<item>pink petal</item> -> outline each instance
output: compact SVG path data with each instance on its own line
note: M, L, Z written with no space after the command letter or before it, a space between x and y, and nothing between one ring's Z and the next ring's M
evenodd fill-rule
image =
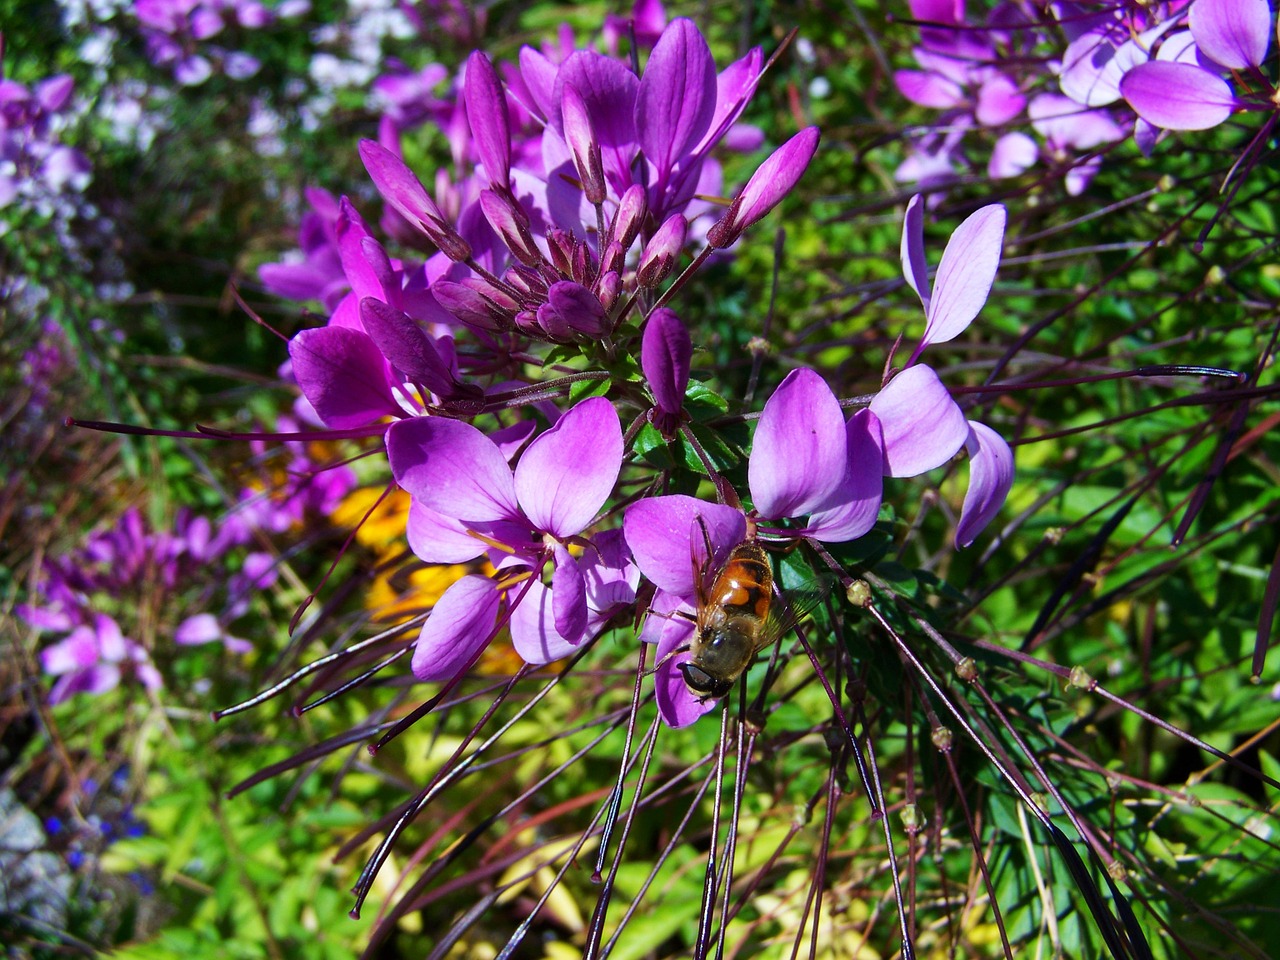
M497 446L477 428L464 422L437 417L420 417L399 422L387 434L388 458L396 481L416 500L446 516L465 521L489 521L518 517L515 488L510 468Z
M1189 22L1190 30L1201 53L1224 67L1237 70L1260 66L1266 56L1270 41L1271 25L1271 11L1267 0L1195 0L1190 9Z
M481 540L470 535L462 522L431 509L415 498L410 505L406 526L406 537L409 547L419 559L429 563L463 563L478 557L488 548Z
M936 109L948 109L962 103L964 99L963 91L957 83L937 73L912 70L897 70L894 75L894 81L902 95L915 104Z
M295 377L304 395L327 426L334 429L345 429L365 426L385 416L396 415L402 412L392 393L388 379L386 361L370 337L363 332L345 327L330 326L299 331L288 344Z
M1034 165L1038 155L1038 149L1034 140L1022 131L1014 131L1000 137L994 145L988 167L988 175L994 179L1018 176Z
M677 18L668 25L649 57L637 92L635 104L636 127L644 155L656 169L658 182L665 182L675 165L706 132L716 111L716 69L709 47L695 24L687 18Z
M552 579L553 601L552 608L556 632L570 643L577 643L582 639L587 620L587 606L583 573L576 559L571 556L564 545L557 543L555 549L555 567Z
M995 431L984 424L970 421L970 433L965 445L970 459L970 479L956 533L956 544L961 547L968 546L997 513L1007 497L1014 479L1014 456L1006 441Z
M953 233L943 253L934 282L926 328L916 354L928 344L949 341L965 330L986 302L999 264L1006 220L1005 208L1000 204L985 206L968 217Z
M806 526L805 535L826 542L846 542L862 536L873 527L878 516L883 490L884 439L881 424L869 408L857 412L847 423L847 468L845 478L832 505L811 515Z
M1223 79L1207 71L1186 63L1153 61L1135 68L1125 75L1120 84L1121 93L1139 116L1156 127L1175 130L1201 130L1217 126L1229 117L1236 105L1231 89Z
M746 521L741 511L726 505L709 503L682 494L641 500L627 508L623 525L624 537L642 574L662 590L683 598L693 598L696 592L696 570L704 563L706 550L702 530L696 518L701 517L715 554L708 566L715 567L727 557L730 550L746 537Z
M486 577L473 575L462 578L450 586L437 602L426 622L415 645L411 668L418 680L433 681L449 679L469 665L492 638L495 632L499 605L499 593L494 583Z
M579 403L561 418L556 425L533 441L520 458L515 471L515 491L524 513L537 529L562 537L575 535L585 529L610 496L620 471L623 452L622 432L616 410L606 397L594 397Z
M910 199L905 212L900 251L903 272L908 284L918 295L927 314L930 295L924 245L924 207L923 198L917 194Z
M512 643L517 652L528 664L541 665L558 660L570 655L577 650L578 645L567 640L557 631L554 613L554 591L537 581L529 583L525 593L513 611L510 621Z
M805 515L824 505L843 479L847 460L844 417L838 401L821 376L806 367L790 372L767 402L756 430L748 470L748 477L754 505L764 518L779 518Z
M881 423L884 440L884 469L887 476L914 477L948 461L963 445L970 431L964 415L932 368L924 364L916 364L899 373L873 400L869 408Z
M702 702L690 692L679 668L680 663L690 660L690 652L673 653L691 639L695 624L682 618L670 618L663 626L656 653L657 663L654 680L657 705L664 722L670 727L677 728L689 725L703 715L716 708L718 701L710 700Z
M219 640L223 634L223 630L216 617L209 613L202 613L187 618L175 629L174 640L178 645L201 645Z

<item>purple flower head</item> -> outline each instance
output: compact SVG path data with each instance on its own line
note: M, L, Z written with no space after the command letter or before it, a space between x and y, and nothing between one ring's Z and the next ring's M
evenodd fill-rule
M429 562L463 562L487 553L499 573L499 581L469 577L450 587L438 605L445 615L428 619L412 665L419 679L444 679L473 658L496 632L499 604L504 595L508 611L531 599L540 615L510 613L513 640L522 655L553 651L561 657L588 638L593 619L592 592L588 588L588 568L568 551L604 506L620 472L623 450L620 423L611 403L603 397L580 402L526 448L513 472L498 444L470 424L434 417L403 421L388 433L388 453L394 478L412 497L409 538L416 555ZM540 583L546 566L551 566L551 588ZM467 594L468 602L454 607L455 592ZM593 608L598 616L608 604ZM608 579L598 571L590 576Z
M989 205L969 216L951 236L939 264L933 285L929 287L924 247L922 198L917 195L908 203L900 254L907 283L919 296L926 313L926 329L906 368L883 388L867 409L880 426L885 475L911 477L944 464L964 445L971 454L970 485L957 531L957 544L967 546L993 516L1007 495L1013 480L1013 456L1007 445L991 428L967 420L932 368L916 361L929 343L949 341L965 331L987 300L998 266L1007 215L1002 205Z

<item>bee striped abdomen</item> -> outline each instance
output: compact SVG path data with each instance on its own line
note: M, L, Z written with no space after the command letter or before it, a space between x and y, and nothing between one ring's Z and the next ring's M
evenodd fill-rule
M763 621L768 615L772 599L772 570L767 556L762 548L754 542L747 542L739 545L733 552L715 580L708 601L712 606L721 607L729 617L748 616Z

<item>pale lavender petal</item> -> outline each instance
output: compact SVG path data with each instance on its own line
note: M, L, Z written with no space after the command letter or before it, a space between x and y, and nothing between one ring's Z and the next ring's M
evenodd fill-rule
M959 85L952 80L935 72L928 72L913 70L899 70L894 73L894 83L905 98L916 104L935 109L948 109L964 102L964 94Z
M667 308L659 308L650 315L643 334L641 349L641 365L659 409L677 415L682 408L689 377L692 352L691 338L686 328L673 311Z
M419 417L398 422L387 434L387 452L393 475L401 487L432 510L465 521L492 521L518 517L515 486L510 467L496 445L478 429L468 423L437 417Z
M908 203L905 214L900 250L901 261L904 275L908 284L918 295L926 312L929 308L930 295L924 245L924 207L923 198L917 194Z
M916 353L929 344L949 341L964 331L976 316L988 298L1000 258L1006 220L1006 210L1001 204L985 206L968 217L953 233L943 253L935 278L926 328Z
M917 364L902 371L878 394L869 407L881 424L884 440L884 470L887 476L913 477L946 463L963 445L970 431L964 415L932 368L925 364Z
M748 471L749 484L754 505L762 516L772 519L804 515L823 506L844 478L847 460L844 418L838 401L821 376L806 367L790 372L766 403L755 433Z
M40 657L43 670L48 673L57 675L90 668L99 661L98 643L94 631L89 626L82 626L77 628L61 641L41 651Z
M510 622L512 645L523 660L534 665L541 665L558 660L570 655L577 650L578 645L567 640L557 631L553 609L554 605L553 591L541 583L536 581L528 584L525 592L512 612Z
M180 645L201 645L219 640L223 634L223 630L216 617L209 613L202 613L187 618L178 625L174 634L174 642Z
M406 526L406 537L409 547L418 558L428 563L463 563L481 556L487 548L485 543L469 534L461 521L431 509L418 500L411 500Z
M1260 66L1266 56L1270 41L1271 25L1271 12L1268 0L1196 0L1191 5L1189 16L1189 27L1200 52L1222 66L1236 70Z
M1034 140L1022 131L1014 131L1001 136L994 145L988 167L988 175L994 179L1018 176L1035 164L1038 154L1038 149Z
M674 167L704 135L710 125L716 109L716 69L709 47L695 24L686 18L677 18L668 25L649 57L636 95L635 108L636 126L644 155L656 169L658 182L665 182Z
M334 326L300 331L288 344L295 377L304 395L327 426L334 429L346 429L368 425L383 417L400 413L388 381L385 360L371 338L361 331Z
M1134 133L1134 140L1141 153L1146 157L1150 157L1163 131L1140 117L1135 120Z
M693 598L696 592L696 570L707 560L702 528L704 524L715 555L706 566L715 567L726 559L730 550L746 537L746 522L742 511L726 505L710 503L682 495L673 495L640 500L627 508L623 525L624 537L642 574L662 590L680 597Z
M587 606L583 573L577 561L563 544L557 543L555 547L555 565L552 577L552 607L556 632L570 643L577 643L582 639L587 619Z
M1135 68L1125 75L1120 84L1122 94L1141 118L1160 128L1178 130L1201 130L1217 126L1229 117L1236 105L1230 86L1222 78L1190 64L1153 61Z
M105 614L97 614L94 618L94 626L97 636L99 655L101 659L112 662L121 662L127 657L128 648L133 643L125 638L119 625L113 618Z
M511 143L507 105L501 82L488 58L481 51L474 51L467 60L464 82L464 100L475 147L490 183L499 186L506 186L509 180L511 157Z
M415 645L411 667L415 676L421 681L436 681L449 679L467 667L494 635L499 607L499 593L493 581L486 577L472 575L464 577L451 585L435 604Z
M584 530L604 504L612 491L621 467L623 448L621 426L615 409L607 398L595 397L578 403L550 429L534 440L520 458L515 471L515 491L525 514L536 528L562 538L574 535Z
M884 439L882 429L877 417L868 408L857 412L846 424L847 446L848 451L846 475L830 506L810 515L804 534L824 542L845 542L862 536L873 527L878 516L883 490Z
M694 630L694 624L686 620L671 618L664 624L656 652L657 666L654 679L656 700L660 715L668 726L677 728L689 725L705 714L716 708L718 701L712 700L700 701L689 689L679 668L680 664L690 659L689 651L675 652L687 644Z
M1007 497L1014 479L1014 457L1009 445L996 431L982 423L969 421L970 433L965 445L970 459L970 474L969 483L956 532L956 544L961 547L968 546L997 513Z
M1014 82L1003 74L995 74L980 86L975 107L975 117L979 123L988 126L999 126L1009 122L1019 115L1025 106L1027 100Z
M523 420L512 425L495 431L488 436L497 445L506 460L510 463L536 430L536 423L532 420Z

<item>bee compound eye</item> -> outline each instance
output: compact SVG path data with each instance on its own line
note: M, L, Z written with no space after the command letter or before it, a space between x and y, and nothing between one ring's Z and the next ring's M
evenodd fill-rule
M717 699L725 695L732 686L732 681L726 681L712 676L696 664L689 661L678 664L689 691L702 700Z

